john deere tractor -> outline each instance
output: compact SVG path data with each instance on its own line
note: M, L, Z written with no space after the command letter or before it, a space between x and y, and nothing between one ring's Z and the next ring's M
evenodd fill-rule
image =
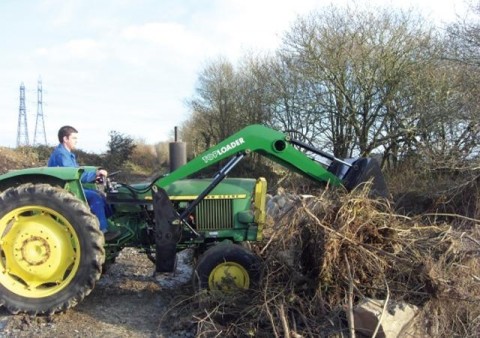
M252 288L260 280L261 260L242 243L261 240L266 217L266 201L267 183L264 178L226 178L233 167L251 153L257 153L315 181L328 183L332 186L343 186L349 190L363 182L373 179L373 190L380 194L386 194L385 182L377 164L371 158L360 158L354 161L344 161L281 133L261 125L250 125L169 174L148 182L133 184L115 183L111 178L96 186L82 185L80 178L83 172L98 169L93 167L69 168L53 168L43 167L12 171L0 176L0 303L13 313L50 314L73 307L92 291L104 268L113 263L119 252L127 246L142 249L154 263L156 273L174 272L177 252L187 248L194 248L196 262L192 278L196 289L215 289ZM111 227L121 231L121 236L107 244L100 230L97 218L92 214L86 202L84 191L86 187L102 190L115 213L110 219ZM189 177L216 163L225 163L210 179L193 179Z

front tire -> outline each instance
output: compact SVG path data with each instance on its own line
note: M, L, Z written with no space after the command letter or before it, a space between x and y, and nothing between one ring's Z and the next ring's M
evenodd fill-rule
M11 313L25 312L32 315L53 313L66 310L74 306L93 290L96 281L100 278L102 265L105 259L104 242L97 218L90 212L88 205L63 189L45 184L32 184L28 183L5 191L0 196L0 305L4 305Z
M194 287L198 290L206 289L213 290L228 291L238 289L250 289L259 283L260 275L260 259L249 250L236 244L225 242L216 245L207 250L199 259L193 273L193 279Z

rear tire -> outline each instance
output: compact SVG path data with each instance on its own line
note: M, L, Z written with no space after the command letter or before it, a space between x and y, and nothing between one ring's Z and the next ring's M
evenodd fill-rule
M63 189L44 184L32 184L28 183L5 191L0 196L0 305L4 305L11 313L25 312L32 315L43 314L51 314L69 309L77 304L92 291L96 282L100 277L102 266L105 260L104 241L97 218L90 212L88 205Z
M193 280L194 286L197 291L204 289L226 291L238 289L250 289L254 287L258 284L260 277L260 259L250 251L244 248L239 245L226 242L214 246L206 251L199 259L193 272Z

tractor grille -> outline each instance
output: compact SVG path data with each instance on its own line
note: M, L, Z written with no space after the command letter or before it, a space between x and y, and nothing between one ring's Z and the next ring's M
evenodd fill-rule
M198 230L208 230L229 229L233 228L233 205L232 207L233 199L204 199L196 208L196 222Z

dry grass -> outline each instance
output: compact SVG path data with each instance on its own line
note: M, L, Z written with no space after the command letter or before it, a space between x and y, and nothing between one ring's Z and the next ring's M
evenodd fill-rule
M4 147L0 147L0 175L10 170L15 169L25 168L32 167L40 165L45 165L45 163L41 164L38 155L28 147L16 149L13 149Z

